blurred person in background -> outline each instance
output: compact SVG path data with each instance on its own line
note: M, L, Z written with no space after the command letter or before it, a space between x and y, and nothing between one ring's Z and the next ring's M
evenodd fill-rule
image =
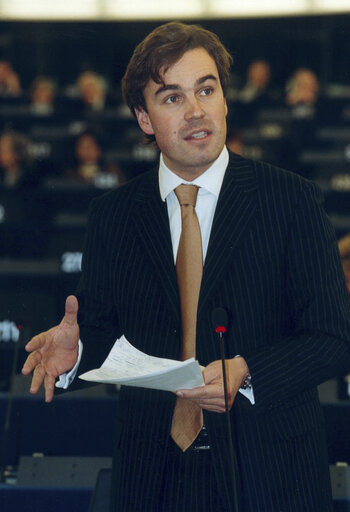
M19 76L13 69L11 64L8 60L2 59L0 62L0 96L9 97L15 97L20 96L22 92L20 80Z
M24 134L12 131L4 131L0 136L0 184L5 187L10 188L18 187L19 188L23 186L33 179L33 160L30 153L30 142Z
M247 103L258 101L262 103L269 101L269 88L271 76L271 68L269 63L265 60L258 59L251 62L247 71L246 82L239 94L239 98L242 102Z
M102 76L97 73L93 71L86 71L81 73L77 80L77 88L80 100L86 108L96 111L104 110L106 104L107 94L107 84L105 80Z
M31 86L30 94L31 100L30 108L32 113L36 115L43 116L48 116L54 114L54 109L56 94L56 86L54 81L48 77L40 76L35 79Z
M268 61L261 59L255 59L249 64L246 75L246 81L243 87L238 92L236 98L238 101L239 108L238 113L239 120L241 125L250 126L256 122L256 117L260 109L267 108L273 105L275 105L279 96L272 86L271 79L271 67Z
M72 165L65 169L64 174L64 178L72 182L88 183L100 188L112 188L125 182L125 178L121 170L117 164L110 162L106 162L103 153L102 147L96 135L91 131L85 131L77 137L74 147L74 156Z
M320 87L318 77L311 69L305 68L298 68L286 84L286 95L285 99L286 103L292 110L294 117L309 119L314 117L316 105L318 100Z
M307 68L299 68L293 74L286 84L285 103L290 111L290 120L289 133L284 142L283 156L286 168L303 175L308 178L313 178L314 168L304 166L300 159L303 151L308 149L315 148L317 144L315 135L318 124L319 108L319 100L320 86L318 78L315 72Z
M31 155L31 141L21 133L10 131L4 131L0 136L0 202L3 214L2 227L0 234L0 255L10 257L31 257L40 254L42 235L41 230L42 224L46 217L46 208L38 198L36 193L44 175L44 171Z

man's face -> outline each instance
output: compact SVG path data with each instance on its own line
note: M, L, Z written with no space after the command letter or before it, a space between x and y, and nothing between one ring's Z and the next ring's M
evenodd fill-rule
M227 107L221 86L217 68L215 62L204 48L196 48L187 52L161 76L163 83L157 84L151 79L143 90L147 111L137 108L136 113L140 127L146 134L155 136L158 146L162 152L165 163L173 172L190 181L194 179L208 169L220 153L225 143L226 135L226 123Z

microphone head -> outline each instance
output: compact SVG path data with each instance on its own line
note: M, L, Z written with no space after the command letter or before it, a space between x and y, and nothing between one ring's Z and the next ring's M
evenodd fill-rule
M228 324L228 316L226 311L224 308L218 307L213 310L212 313L211 317L213 326L216 333L226 333Z

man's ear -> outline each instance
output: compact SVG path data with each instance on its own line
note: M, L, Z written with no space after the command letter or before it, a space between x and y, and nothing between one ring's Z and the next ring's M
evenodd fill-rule
M141 129L145 134L150 135L154 135L154 132L152 126L151 120L150 120L148 112L141 107L137 108L135 108L135 114L137 118L138 123Z

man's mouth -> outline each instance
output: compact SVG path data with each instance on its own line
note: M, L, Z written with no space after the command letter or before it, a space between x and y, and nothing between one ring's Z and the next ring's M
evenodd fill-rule
M199 140L204 138L208 136L209 132L204 130L196 132L195 132L186 137L186 140L190 140L192 139Z

